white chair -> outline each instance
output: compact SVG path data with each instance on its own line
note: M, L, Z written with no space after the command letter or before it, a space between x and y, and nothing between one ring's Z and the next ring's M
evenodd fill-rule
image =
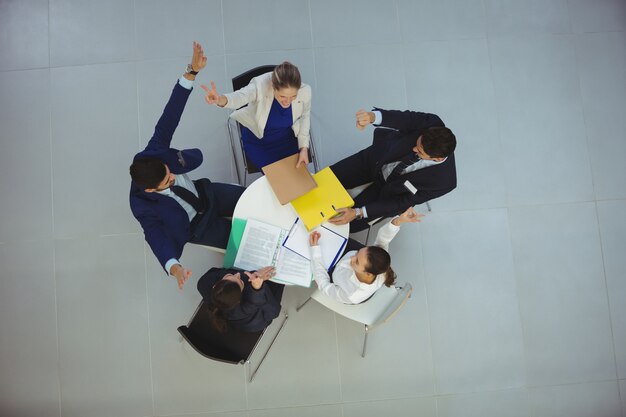
M404 305L412 293L412 287L408 282L401 286L382 287L374 293L371 298L359 304L353 305L344 304L330 298L317 289L303 304L296 308L297 312L309 301L313 299L336 313L364 325L364 340L363 344L362 357L365 357L368 334L376 328L390 320Z

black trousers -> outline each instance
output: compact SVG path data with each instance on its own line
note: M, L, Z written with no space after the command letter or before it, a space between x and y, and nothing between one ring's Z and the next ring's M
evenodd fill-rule
M195 180L196 188L200 197L205 202L207 207L204 213L196 215L191 223L191 243L201 244L225 249L226 248L231 228L231 220L225 219L225 217L232 217L235 206L245 188L237 185L218 183L213 183L206 179Z
M360 193L354 200L355 204L354 207L360 207L365 206L369 203L376 201L380 198L381 190L380 182L381 178L377 175L380 170L376 170L376 159L377 155L380 151L380 147L373 145L351 156L347 157L331 166L332 171L337 177L340 182L347 190L370 182L373 183ZM355 233L364 230L368 228L368 219L361 219L350 222L350 233Z

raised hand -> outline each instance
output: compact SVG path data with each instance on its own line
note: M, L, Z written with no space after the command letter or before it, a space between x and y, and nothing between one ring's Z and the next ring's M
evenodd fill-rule
M194 41L193 44L193 53L192 58L191 65L194 71L198 72L202 70L206 66L207 58L204 54L201 44Z
M256 274L264 281L270 280L275 274L275 268L272 266L266 266L256 271Z
M357 111L356 116L356 126L359 130L363 130L366 126L374 122L375 118L374 113L372 112L367 112L362 109L361 109Z
M170 274L176 278L178 285L179 289L182 290L186 281L191 277L192 271L183 267L182 265L178 264L174 264L170 270Z
M209 104L218 104L220 97L221 96L217 93L216 88L214 81L211 81L211 89L210 89L205 85L201 85L201 88L203 88L207 94L205 96L205 101Z
M403 223L411 222L409 223L421 222L421 218L425 216L416 212L413 207L410 207L397 218L392 221L397 227Z

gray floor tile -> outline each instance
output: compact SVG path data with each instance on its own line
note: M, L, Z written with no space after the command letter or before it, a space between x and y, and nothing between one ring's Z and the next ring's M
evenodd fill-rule
M626 417L625 344L622 270L624 177L626 4L623 0L469 1L396 0L383 7L375 1L334 3L324 0L231 0L151 1L0 0L0 164L3 168L0 183L0 257L5 263L0 284L1 415L85 416L94 415L233 417L265 415L462 415L523 415L529 406L536 416L566 415L619 416L616 378L620 378L622 417ZM372 334L367 358L360 359L360 328L313 304L296 314L293 310L312 290L287 288L282 303L292 316L254 383L247 385L243 367L220 364L201 357L177 337L176 326L186 323L201 299L194 285L205 270L222 262L222 256L189 245L181 260L195 272L182 293L156 262L128 208L128 165L149 139L171 89L189 61L192 40L200 40L209 56L207 68L200 74L177 132L175 146L201 148L205 162L192 176L227 182L235 179L226 126L228 111L206 106L200 86L213 80L225 92L232 76L252 66L289 60L300 67L305 82L313 87L312 127L323 167L370 145L373 129L362 132L354 128L354 113L360 108L414 109L438 113L457 135L459 188L432 203L435 211L409 233L402 232L392 244L393 267L415 286L413 297L395 319ZM503 387L532 386L531 402L524 403L518 391ZM501 210L548 204L557 206L512 209L508 224ZM33 334L14 329L36 326ZM542 388L563 382L577 385ZM514 267L510 263L512 234Z
M0 368L2 372L0 378L0 414L5 416L20 417L34 416L51 417L60 417L59 383L57 362L58 358L55 285L53 266L53 246L51 241L0 244L0 260L3 266L2 278L0 282Z
M517 208L509 210L518 291L524 334L528 384L533 385L544 385L612 379L616 374L606 289L594 203L584 203L526 208Z
M485 36L485 17L483 3L476 0L460 2L434 2L426 0L398 0L398 7L403 39L410 42L421 40L441 40L479 38Z
M50 0L49 4L50 24L50 65L54 67L111 62L127 61L135 58L134 3L123 0L114 0L103 2L92 0L85 1L71 0Z
M128 192L130 185L128 169L137 148L137 93L134 63L52 69L51 74L53 195L55 215L54 219L55 237L66 237L128 233L137 233L140 229L130 210L128 203Z
M416 291L402 310L388 323L373 331L368 337L366 357L361 357L364 333L364 326L337 315L337 323L339 354L339 367L341 374L342 400L347 402L398 398L434 394L434 383L433 362L428 329L428 316L425 303L425 297L422 291Z
M270 51L230 54L226 56L227 78L226 83L217 90L226 93L233 91L232 84L232 78L249 70L258 66L267 65L277 65L287 60L297 66L301 74L302 82L311 86L314 101L315 100L317 91L314 58L314 53L312 49L293 49L295 50L277 51Z
M417 416L424 417L433 417L437 416L435 401L433 397L426 397L422 398L412 398L382 401L345 404L343 406L344 417L377 417L383 415L398 417L413 417Z
M137 37L137 59L158 59L178 57L192 57L192 41L197 41L201 44L206 55L223 54L224 48L223 29L221 11L221 2L217 0L174 1L168 0L140 0L135 2L135 22ZM180 65L180 72L184 69L184 65Z
M260 51L311 48L312 44L309 5L306 0L279 0L271 1L238 0L234 1L223 2L223 17L226 51L230 53ZM242 31L242 20L245 27Z
M626 137L626 47L626 36L624 32L600 33L579 35L576 39L576 48L580 78L580 84L589 152L596 199L626 198L626 185L623 180L626 176L626 165L624 161L626 154L626 141L615 139Z
M341 393L337 357L337 340L334 314L315 302L310 302L299 312L290 309L289 320L265 361L254 382L248 386L248 404L250 409L303 406L338 403Z
M500 38L490 39L490 52L498 109L498 118L506 171L509 205L517 205L581 201L590 201L593 197L590 163L587 150L573 36L551 36Z
M433 213L422 224L423 258L431 323L431 332L437 389L437 394L460 393L517 387L524 386L525 380L522 334L516 293L506 209L475 212ZM456 260L450 263L451 255Z
M571 18L572 31L577 32L593 32L622 31L626 30L626 4L621 0L595 0L591 2L583 0L568 0Z
M263 410L253 410L249 411L249 417L290 417L294 416L303 417L344 417L342 414L342 410L340 405L322 405L320 406L315 406L292 408L273 409Z
M48 67L49 63L48 36L48 0L36 0L27 2L16 0L5 0L0 5L0 24L3 34L0 38L0 54L3 58L0 64L0 71Z
M395 43L400 41L400 33L397 10L391 3L372 0L359 1L353 0L338 2L330 0L319 0L310 3L314 47L320 47L369 44L374 52L385 48L385 46L375 46L379 44ZM346 22L350 22L350 29L346 30Z
M4 219L0 223L0 242L8 242L14 240L51 238L53 222L52 215L52 190L50 152L50 79L48 70L31 70L16 72L0 72L0 117L2 152L0 152L0 164L2 175L7 180L0 182L0 210Z
M488 26L489 35L497 35L553 33L570 33L570 23L567 0L535 0L520 2L513 0L484 0Z
M146 299L145 270L141 237L129 235L99 238L55 240L55 263L57 284L60 382L63 416L69 416L149 415L153 413L149 353L148 314Z
M602 253L604 264L611 316L614 345L616 354L617 368L619 378L626 378L626 304L624 300L626 296L626 260L624 256L624 249L626 245L626 221L623 216L626 211L626 200L598 202L597 206L602 248Z
M518 390L485 392L439 397L437 400L437 405L438 417L499 417L503 416L512 417L530 417L530 409L528 403L528 395L525 389Z
M213 413L197 413L191 414L194 417L249 417L248 412L244 411L237 411L235 412L223 412ZM191 417L190 414L181 414L183 415L169 415L166 417Z
M619 381L619 385L621 401L622 413L622 417L626 415L626 379L625 381L624 379Z
M218 88L228 85L224 75L224 63L222 55L208 58L207 67L197 76L193 90L189 97L179 124L174 134L171 146L179 149L200 148L204 158L202 165L189 174L192 179L202 178L206 177L216 182L233 182L234 174L227 127L228 111L214 106L209 106L204 99L204 91L200 86L204 84L210 86L210 81L214 80ZM145 147L153 133L156 124L163 111L173 89L181 75L186 60L179 58L154 62L150 61L138 63L139 83L138 87L140 139L139 151Z
M488 47L485 39L452 41L424 42L404 46L407 83L408 109L438 114L457 137L457 149L454 154L457 167L458 181L457 189L442 198L430 202L435 210L444 209L466 209L500 207L506 205L506 194L503 161L498 133L497 110L491 74ZM455 61L460 65L450 65ZM425 60L430 65L424 65Z
M360 109L370 110L374 106L387 109L406 109L406 87L403 66L402 49L400 45L389 45L372 55L370 46L362 46L347 48L320 48L315 50L315 65L318 85L313 104L313 112L320 124L321 132L321 152L324 163L330 165L347 156L372 144L372 127L368 128L363 131L358 130L355 125L355 113Z
M222 264L223 256L209 251L204 247L188 244L180 260L183 265L193 271L193 275L186 283L184 289L180 291L175 280L167 276L147 246L145 247L147 260L147 280L149 309L152 374L156 414L161 415L216 412L245 410L246 406L245 371L243 366L226 364L210 360L200 355L189 345L181 340L177 328L181 325L187 324L201 301L201 297L196 288L197 283L201 276L213 266Z
M591 383L534 388L529 390L531 413L531 417L559 417L563 416L580 417L596 416L601 417L621 417L619 390L617 381Z
M402 285L408 281L413 287L413 292L406 304L390 321L372 332L369 337L366 358L361 357L364 332L364 326L337 315L339 358L339 366L341 374L342 400L347 402L369 400L397 398L434 394L434 375L430 336L428 308L423 277L419 228L415 225L403 225L401 231L391 243L392 267L397 275L397 283Z

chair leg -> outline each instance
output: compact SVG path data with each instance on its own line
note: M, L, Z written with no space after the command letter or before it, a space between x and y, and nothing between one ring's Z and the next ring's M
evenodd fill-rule
M428 212L432 212L431 206L430 205L428 201L425 203L427 208Z
M367 340L368 338L369 329L368 325L365 325L365 330L363 346L362 354L362 358L364 358L366 353Z
M371 229L371 226L368 225L368 227L366 237L364 243L365 247L366 246L368 245L369 237Z
M288 319L288 315L289 314L285 313L285 318L282 323L278 331L272 340L264 355L263 356L260 361L259 364L254 371L250 376L250 379L249 381L251 384L260 368L272 347L274 343L280 334L286 323Z
M303 308L311 299L311 297L309 297L306 301L296 308L296 312L299 312L301 308Z
M230 118L227 124L228 129L231 147L237 178L237 181L239 185L245 185L241 183L241 176L238 163L237 160L236 152L234 144L234 134L233 129L231 125Z

